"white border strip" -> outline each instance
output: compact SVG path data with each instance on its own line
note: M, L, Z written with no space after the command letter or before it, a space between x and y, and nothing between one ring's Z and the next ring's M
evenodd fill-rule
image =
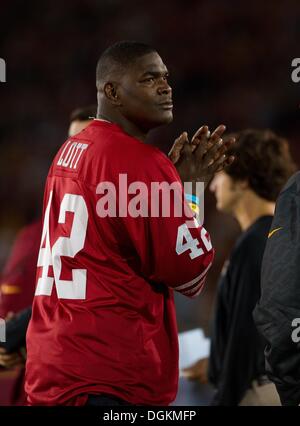
M198 276L192 280L186 283L176 287L174 287L175 292L176 291L181 291L195 284L204 277L212 265L212 261L205 270Z

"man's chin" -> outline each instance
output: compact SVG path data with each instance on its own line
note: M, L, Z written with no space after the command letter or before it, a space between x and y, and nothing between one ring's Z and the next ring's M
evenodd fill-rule
M221 211L219 212L230 214L231 212L231 210L229 206L226 206L226 204L218 202L216 207L218 211Z
M171 111L165 111L161 118L161 124L168 124L172 122L173 120L173 112Z

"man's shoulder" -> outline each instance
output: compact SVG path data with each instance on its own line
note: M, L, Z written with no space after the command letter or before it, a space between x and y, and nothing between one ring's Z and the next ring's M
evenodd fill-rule
M288 192L298 192L300 189L300 171L298 171L292 175L287 182L283 188L280 194L282 194Z

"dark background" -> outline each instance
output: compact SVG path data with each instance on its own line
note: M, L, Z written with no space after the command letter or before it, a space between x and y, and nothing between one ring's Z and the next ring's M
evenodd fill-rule
M44 181L53 155L66 136L70 112L76 107L96 102L95 81L95 68L98 57L105 48L118 40L131 39L147 42L157 48L170 70L175 102L175 119L171 125L153 132L148 143L155 143L167 151L177 136L186 129L190 134L203 123L213 128L221 123L225 123L230 131L246 128L270 128L289 139L295 160L299 163L300 158L299 139L299 121L300 83L296 84L291 81L291 60L300 56L300 0L276 1L253 0L249 2L217 0L193 1L156 0L151 2L114 0L30 1L13 0L0 3L0 57L5 59L7 66L7 83L0 83L0 206L0 270L4 263L18 229L40 215ZM205 202L205 221L216 249L216 259L203 294L198 300L192 301L177 297L179 325L180 330L197 326L208 328L216 282L221 266L239 232L238 226L232 218L216 212L214 198L207 192Z

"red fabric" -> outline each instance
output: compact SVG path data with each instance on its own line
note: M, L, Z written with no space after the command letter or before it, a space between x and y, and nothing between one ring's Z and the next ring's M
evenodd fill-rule
M10 255L5 266L1 276L0 293L0 317L5 318L10 311L16 313L25 308L31 305L34 294L37 261L40 244L42 229L42 221L40 220L23 228L19 233L15 241ZM0 405L25 405L26 401L26 395L24 389L24 368L19 367L11 370L0 369Z
M40 264L49 262L50 244L52 265L38 268L38 285L27 340L26 390L29 396L29 403L35 405L51 405L62 404L82 405L88 393L103 393L115 395L134 404L161 405L169 404L176 396L178 380L178 339L172 289L191 281L182 291L192 296L202 283L205 273L213 258L213 249L207 251L202 242L203 255L192 259L187 251L179 255L175 251L178 227L185 223L185 217L157 218L143 217L101 218L97 215L96 206L101 196L96 194L96 188L99 182L112 181L118 189L119 173L128 173L128 182L143 181L149 189L152 181L180 182L174 165L159 150L125 134L118 126L105 122L95 121L78 135L66 142L55 157L47 179L44 200L43 252L40 258ZM60 158L65 158L71 140L89 145L82 153L76 167L64 167ZM199 228L191 229L191 234L199 239ZM49 214L49 234L46 225ZM85 220L88 214L87 226L85 232Z
M18 368L8 370L4 369L0 369L0 406L15 406L26 405L26 395L24 389L24 368L16 367Z
M35 284L37 258L39 250L42 230L42 221L40 220L23 228L18 235L15 241L10 255L1 275L0 294L0 317L5 318L10 311L15 313L31 305L33 300Z

